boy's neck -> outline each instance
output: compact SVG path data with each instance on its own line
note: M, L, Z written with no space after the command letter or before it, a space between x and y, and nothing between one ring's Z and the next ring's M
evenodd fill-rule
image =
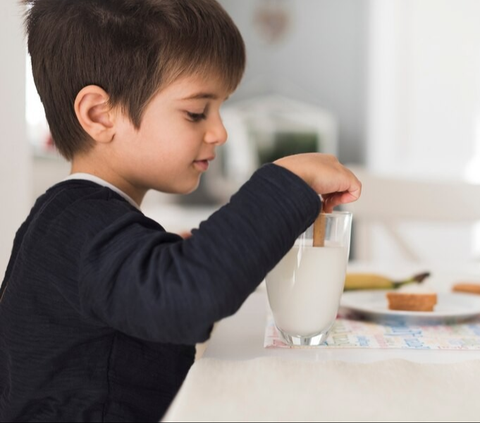
M99 163L90 159L86 160L81 157L75 157L72 161L70 174L81 173L86 173L98 177L119 189L133 199L134 202L140 206L147 191L136 188L123 177L113 170L108 167L105 162Z

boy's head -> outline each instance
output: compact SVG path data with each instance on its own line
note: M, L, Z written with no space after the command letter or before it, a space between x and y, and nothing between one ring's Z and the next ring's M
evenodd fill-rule
M245 48L241 35L232 20L216 0L23 0L29 7L26 17L29 52L31 56L33 74L37 89L44 106L51 133L59 152L70 161L77 153L86 153L95 143L81 126L77 118L74 107L77 94L86 86L95 85L103 89L108 95L110 108L120 107L136 128L140 127L145 109L158 91L185 76L213 77L222 82L225 92L232 92L241 80L245 66Z

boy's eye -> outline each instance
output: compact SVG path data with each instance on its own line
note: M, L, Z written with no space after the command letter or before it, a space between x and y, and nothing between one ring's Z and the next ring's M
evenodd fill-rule
M186 112L189 119L193 122L196 122L207 119L206 118L206 114L204 113L196 113Z

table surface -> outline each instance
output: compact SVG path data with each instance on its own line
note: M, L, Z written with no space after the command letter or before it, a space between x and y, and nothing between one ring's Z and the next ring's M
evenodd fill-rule
M219 404L212 399L210 404L205 404L209 411L208 418L228 419L240 414L223 414L227 408L231 413L235 404L234 395L226 395L232 388L234 393L238 382L233 382L227 372L234 372L239 365L255 362L259 359L265 359L263 367L268 368L268 359L272 363L279 359L306 365L313 362L320 366L342 362L348 365L355 363L383 366L387 363L407 362L422 366L435 365L445 366L445 379L450 381L449 366L472 362L480 363L480 351L394 349L360 348L264 348L265 329L269 307L264 282L253 292L236 314L223 320L215 325L211 338L204 346L204 350L190 371L201 370L202 366L220 360L226 364L225 369L231 369L220 377L221 383L225 383L224 392L226 396ZM452 284L461 280L480 281L480 266L476 264L456 266L436 265L434 272L430 266L414 264L406 265L400 264L394 268L391 264L349 263L349 271L376 271L399 279L420 271L429 270L433 273L428 282L439 292L449 292ZM198 386L198 380L194 377L188 378L164 421L188 419L195 420L202 415L197 407L194 412L190 407L193 393L207 390L204 386ZM255 418L269 420L279 417L272 411L254 402ZM463 418L467 419L480 411L475 400L471 407L475 410L463 407L464 413ZM434 409L434 398L425 393L427 412ZM417 416L404 414L399 410L396 417L413 418ZM249 402L248 393L242 391L243 400ZM286 389L294 391L294 380ZM375 419L375 416L364 415L364 419ZM434 414L425 414L426 419L431 419ZM337 396L332 398L333 403L340 400ZM218 406L218 415L211 410ZM429 384L424 389L434 389ZM282 395L286 393L281 390L276 393ZM451 397L456 395L453 389Z

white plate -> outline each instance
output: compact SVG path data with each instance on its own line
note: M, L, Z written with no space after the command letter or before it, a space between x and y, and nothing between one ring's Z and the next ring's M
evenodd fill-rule
M468 320L475 317L480 316L480 296L468 294L456 293L438 293L437 302L433 312L401 311L389 310L386 295L387 290L367 290L363 291L348 291L343 293L341 301L342 310L356 314L372 320L385 320L398 321L412 323L450 323Z

